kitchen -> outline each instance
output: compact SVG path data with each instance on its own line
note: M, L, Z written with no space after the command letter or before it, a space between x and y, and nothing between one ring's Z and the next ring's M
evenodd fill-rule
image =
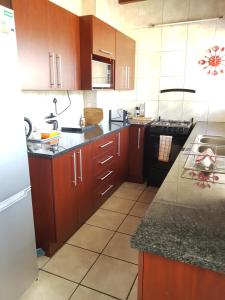
M157 119L160 115L163 119L188 120L210 122L224 122L224 107L223 100L224 96L223 81L224 77L223 73L214 76L208 75L206 70L198 62L206 56L208 49L217 45L223 47L225 31L224 20L222 19L180 25L160 27L150 27L150 23L155 24L177 22L190 20L215 18L224 15L225 9L224 1L168 1L143 1L121 5L116 1L101 1L53 1L57 4L73 12L77 15L83 15L92 14L121 31L136 41L135 86L135 90L85 91L70 91L71 107L57 118L60 126L77 127L84 107L99 107L103 109L104 115L103 123L108 121L108 109L117 109L123 107L132 115L136 106L145 103L145 116ZM39 131L45 122L44 118L54 111L53 98L57 99L60 112L68 105L68 99L66 91L47 91L42 90L34 91L29 90L22 91L21 100L24 116L28 116ZM158 91L171 88L185 88L194 89L196 93L177 92L169 93L160 93ZM125 299L130 296L128 291L121 295L110 293L103 290L106 299L113 297ZM133 186L132 193L139 190L144 193L142 184ZM201 134L210 133L210 129L202 128ZM219 133L214 129L211 134L224 135L223 130ZM76 288L74 283L74 288L70 287L72 291L66 299L70 297ZM126 183L124 189L128 194ZM149 193L154 194L154 188ZM131 287L135 281L133 277ZM78 299L75 292L74 297Z

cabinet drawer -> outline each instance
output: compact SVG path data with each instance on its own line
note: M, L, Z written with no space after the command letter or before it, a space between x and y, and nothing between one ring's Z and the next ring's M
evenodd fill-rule
M110 154L115 155L116 151L116 139L115 134L110 134L112 135L107 136L96 141L93 145L93 155L94 157L98 156L100 157L105 154L108 153L112 153Z
M112 164L111 166L110 166L106 168L100 173L96 175L95 174L94 181L94 190L95 188L96 186L96 189L100 189L105 183L106 182L112 178L114 175L115 177L115 169Z
M98 185L96 189L94 189L95 199L95 208L97 208L101 206L104 202L112 193L115 190L116 186L116 178L113 174L107 181L102 183L103 184Z
M94 160L93 165L93 169L94 175L102 173L105 170L111 167L111 168L115 168L115 158L116 160L114 153L113 153L110 151L105 154L97 157Z

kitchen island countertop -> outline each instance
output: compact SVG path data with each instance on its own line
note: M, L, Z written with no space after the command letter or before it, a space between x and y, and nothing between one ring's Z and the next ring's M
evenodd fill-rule
M190 170L184 168L187 157L182 151L178 157L147 211L131 241L132 247L136 248L140 251L148 252L174 260L195 265L210 270L225 273L225 174L216 174L219 178L216 183L209 183L210 187L201 188L197 184L198 182L195 177L190 176ZM225 136L225 123L208 122L198 122L187 140L186 145L193 142L198 134Z

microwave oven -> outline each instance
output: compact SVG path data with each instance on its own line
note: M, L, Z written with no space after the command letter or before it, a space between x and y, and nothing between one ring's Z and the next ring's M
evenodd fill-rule
M114 87L114 60L98 56L93 54L92 59L92 89L113 89Z

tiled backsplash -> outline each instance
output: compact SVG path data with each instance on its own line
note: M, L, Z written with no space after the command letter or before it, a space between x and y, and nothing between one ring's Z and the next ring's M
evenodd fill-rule
M74 1L66 0L51 0L54 2L78 14L92 13L136 40L136 64L135 91L116 91L72 92L72 106L70 110L63 114L61 120L78 123L83 106L96 106L104 108L104 120L108 120L108 109L123 108L133 112L135 105L146 102L146 115L156 117L160 114L163 118L184 119L196 118L195 120L225 121L225 90L224 85L225 73L217 76L208 75L198 63L206 54L206 50L214 45L225 46L225 21L223 20L185 25L168 26L161 28L154 27L150 28L148 24L152 24L190 20L202 18L210 18L225 14L225 0L148 0L126 5L119 5L117 0L78 0ZM23 92L26 104L24 112L33 117L51 112L54 108L52 101L54 94L66 99L65 93L35 92ZM196 94L182 93L175 93L159 94L160 89L177 87L196 89Z

